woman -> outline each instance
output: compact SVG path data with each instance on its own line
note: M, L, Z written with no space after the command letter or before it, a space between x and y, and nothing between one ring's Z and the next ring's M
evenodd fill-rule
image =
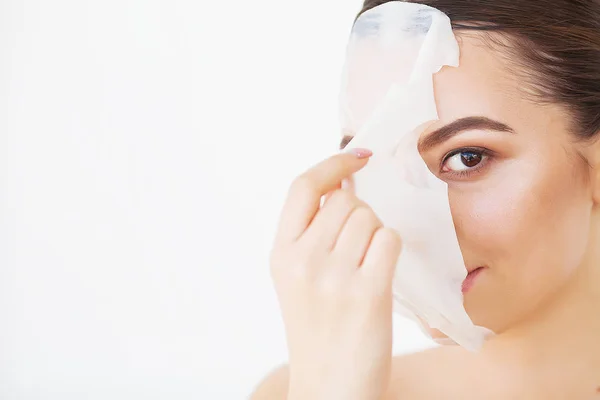
M402 240L381 224L367 205L339 188L340 181L366 165L370 154L366 148L331 157L299 177L293 185L284 208L272 258L272 271L286 327L290 366L274 372L255 390L255 399L600 399L600 141L600 0L431 0L419 2L439 9L450 17L461 51L460 68L445 68L433 77L439 119L421 135L420 153L432 172L448 183L450 204L466 266L481 267L465 292L464 305L474 323L498 333L476 354L455 346L446 346L403 357L391 358L391 278ZM366 0L363 11L386 2ZM318 200L327 193L327 200L321 209Z

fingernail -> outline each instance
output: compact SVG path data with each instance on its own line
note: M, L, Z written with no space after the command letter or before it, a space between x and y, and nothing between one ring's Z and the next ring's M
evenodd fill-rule
M359 148L355 148L348 151L353 154L357 157L357 158L362 159L371 157L373 154L371 150Z

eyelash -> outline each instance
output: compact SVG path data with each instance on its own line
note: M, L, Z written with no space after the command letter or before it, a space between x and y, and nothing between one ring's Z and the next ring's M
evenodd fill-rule
M480 173L483 168L490 162L493 154L490 150L484 148L478 147L462 147L454 150L445 155L441 161L440 170L440 175L450 175L456 178L461 179L465 179L470 177L476 173ZM446 162L452 157L458 154L469 151L480 154L482 156L482 160L477 166L460 171L443 172L443 168Z

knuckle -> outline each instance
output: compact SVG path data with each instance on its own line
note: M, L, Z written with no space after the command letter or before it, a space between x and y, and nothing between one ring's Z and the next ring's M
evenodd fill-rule
M353 218L359 218L362 222L367 223L371 225L378 226L382 226L381 222L377 216L370 207L366 206L361 206L356 209L353 213Z
M355 207L357 203L357 199L353 194L346 190L342 189L338 189L332 194L331 201L332 204L337 207L342 207L348 209Z
M382 222L375 212L369 207L368 209L370 214L371 219L376 226L379 227L383 227L383 223Z
M377 215L371 210L370 209L373 220L373 221L378 228L382 228L383 227L383 223Z
M396 249L401 247L401 239L399 235L395 230L388 228L383 227L379 229L376 234L378 240L382 242L385 246L391 249Z
M353 213L353 217L355 218L359 218L363 220L369 220L374 218L374 216L372 212L369 208L362 206L360 206L355 209Z

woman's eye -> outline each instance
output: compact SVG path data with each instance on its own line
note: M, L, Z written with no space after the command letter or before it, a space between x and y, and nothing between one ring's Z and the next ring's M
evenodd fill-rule
M474 168L478 166L481 162L485 160L486 156L483 151L473 150L463 150L447 157L444 161L442 169L442 172L459 172L469 170Z

